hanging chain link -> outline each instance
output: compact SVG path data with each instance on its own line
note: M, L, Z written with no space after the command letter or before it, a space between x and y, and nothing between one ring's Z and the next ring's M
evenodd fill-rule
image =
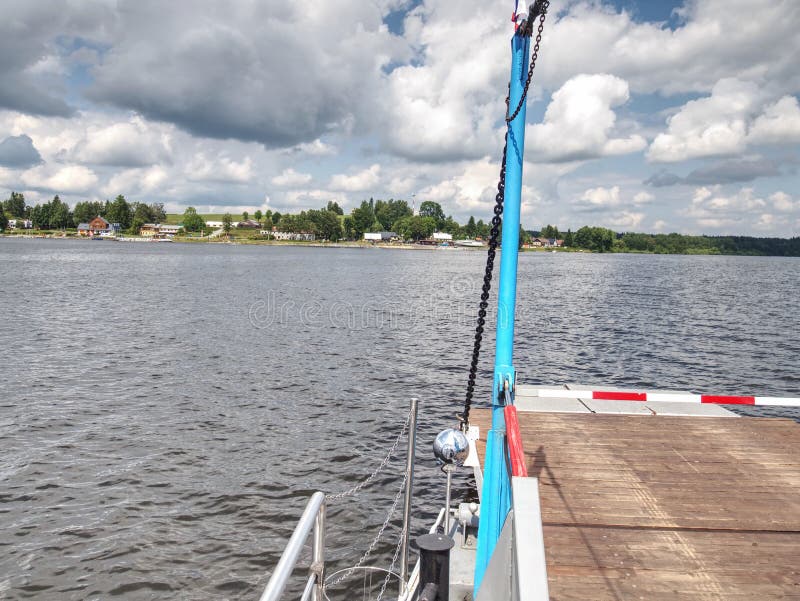
M376 601L381 601L391 577L395 575L393 571L403 545L403 542L406 530L403 528L400 533L392 561L389 567Z
M388 526L400 500L403 495L407 478L407 472L403 478L401 484L384 521L380 529L362 556L356 564L349 568L333 582L324 584L325 590L329 587L335 586L347 578L357 569L364 565L364 564L374 549Z
M354 495L369 484L386 466L394 455L400 442L403 438L408 428L412 416L410 411L400 432L386 456L372 473L364 480L347 490L334 494L326 494L326 501L331 501Z
M469 426L469 417L474 391L485 324L495 258L502 219L505 184L508 132L508 127L505 134L500 173L492 220L487 254L487 258L479 306L472 358L470 365L463 413L459 417L461 421L461 429L466 432ZM539 23L529 69L521 98L513 114L509 116L510 100L510 94L505 98L506 108L506 115L505 120L507 124L511 122L516 118L525 102L537 59L549 1L544 0L535 4L534 9L539 8Z

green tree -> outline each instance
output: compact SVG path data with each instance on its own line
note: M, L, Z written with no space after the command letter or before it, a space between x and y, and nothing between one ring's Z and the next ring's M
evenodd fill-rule
M279 226L282 218L282 215L278 212L276 211L272 213L271 218L274 226Z
M369 231L372 226L376 221L374 212L372 199L368 203L365 199L358 208L354 209L351 214L353 223L354 238L362 238L364 233Z
M489 224L484 223L482 219L479 219L476 225L476 236L486 240L490 237L490 233L491 227Z
M439 230L443 232L449 233L455 237L459 237L462 231L462 227L451 217L453 216L448 216L443 223L439 224Z
M50 222L50 204L47 203L43 205L36 204L31 211L31 220L32 220L34 229L48 229Z
M2 205L0 205L0 231L4 231L8 226L8 219L5 213L4 209Z
M262 222L263 216L262 211L260 210L256 210L254 214L255 221Z
M150 209L145 203L135 203L133 210L133 214L130 227L129 229L130 233L134 234L138 233L143 225L147 223L151 223L151 214Z
M87 223L98 216L102 216L104 209L104 203L97 201L95 202L89 201L79 202L75 205L73 212L73 218L76 223Z
M150 215L150 219L155 223L162 223L166 220L167 216L163 203L151 203L148 207Z
M226 234L229 234L232 228L232 217L230 213L225 213L222 219L223 229Z
M344 212L337 202L333 201L329 201L327 204L326 210L334 213L341 216Z
M307 213L308 218L313 224L315 233L319 238L331 241L338 241L343 235L341 222L337 213L327 209L317 210L309 210Z
M575 245L573 233L572 233L570 228L564 236L564 246L567 247L571 247Z
M412 239L416 241L430 237L436 229L436 222L434 218L417 215L402 218L394 224L392 229L405 239Z
M354 221L352 216L345 216L342 220L342 225L344 238L348 240L352 240L356 238L354 226Z
M561 237L558 228L549 224L541 230L540 235L542 237L550 239L558 239Z
M26 206L24 196L23 194L12 191L8 199L3 203L5 211L11 218L25 218L26 214Z
M281 230L293 233L316 233L316 229L307 212L302 212L296 215L286 214L281 217Z
M52 229L61 229L73 226L72 217L67 204L61 201L58 195L55 195L49 204L48 216L49 218L49 227Z
M526 244L529 244L531 240L531 235L527 231L523 229L520 224L519 239L519 248Z
M441 206L439 203L432 201L425 201L420 204L419 215L421 217L430 217L434 219L436 223L436 227L441 227L441 225L445 220L445 215Z
M381 200L376 201L374 207L375 218L381 223L384 231L390 230L395 222L404 217L413 215L412 209L408 205L406 201L391 199L385 202Z
M242 216L244 221L250 220L249 219L249 212L247 211L243 211Z
M598 252L611 252L616 236L612 230L600 227L583 226L575 233L574 240L576 246Z
M196 209L190 206L184 212L182 220L184 230L188 232L198 232L205 228L205 223L201 216L197 214Z
M130 228L133 216L133 213L130 206L123 195L118 195L114 201L108 205L104 216L106 220L112 223L119 223L122 229L126 229Z
M467 238L472 238L476 237L477 233L477 227L476 222L474 216L470 216L469 220L464 228L464 233Z

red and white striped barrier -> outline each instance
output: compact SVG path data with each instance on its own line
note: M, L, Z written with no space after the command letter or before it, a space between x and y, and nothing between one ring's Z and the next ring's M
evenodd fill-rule
M729 404L767 406L785 406L800 407L800 398L748 396L706 395L675 393L661 393L630 391L576 390L537 388L534 394L542 398L570 398L579 399L637 401L642 402L649 401L699 403L712 404Z

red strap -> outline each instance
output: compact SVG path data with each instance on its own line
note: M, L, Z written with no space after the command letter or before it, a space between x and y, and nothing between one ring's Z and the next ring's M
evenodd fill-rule
M506 424L506 433L513 476L527 477L527 471L516 408L511 405L507 405L504 409L505 420Z

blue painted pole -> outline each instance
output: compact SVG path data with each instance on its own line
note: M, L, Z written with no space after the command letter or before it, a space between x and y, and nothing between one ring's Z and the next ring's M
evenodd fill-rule
M492 430L488 433L484 469L484 482L482 491L474 591L476 596L511 505L510 481L504 448L505 428L502 391L506 381L512 389L512 403L515 372L513 365L513 349L520 214L526 108L524 104L508 129L504 205L496 335L496 348L492 402ZM510 81L509 110L514 112L524 92L531 38L516 34L512 40L512 64Z

